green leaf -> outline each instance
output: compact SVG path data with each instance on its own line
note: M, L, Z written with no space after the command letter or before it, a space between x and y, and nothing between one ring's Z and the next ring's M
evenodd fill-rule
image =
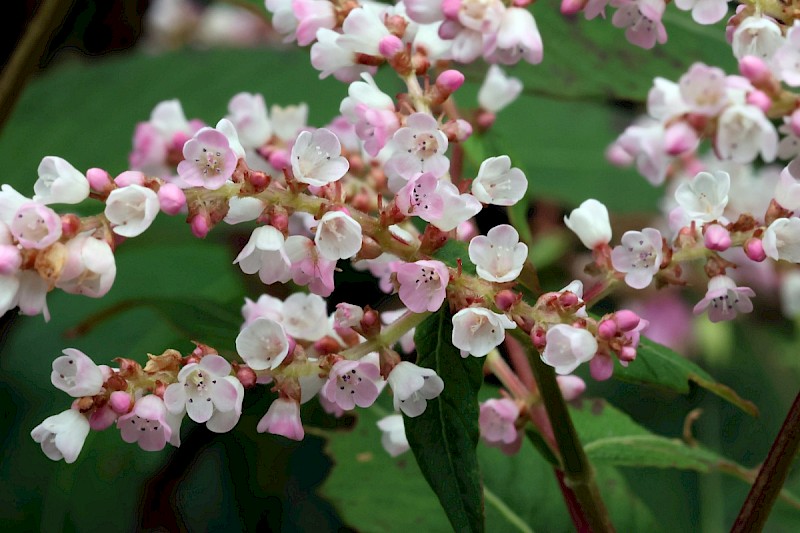
M441 261L451 268L458 268L458 262L461 261L462 271L472 276L476 276L476 268L469 258L468 248L468 244L462 241L453 239L449 239L446 243L433 254L433 257Z
M419 366L434 369L444 382L444 390L437 398L428 401L425 412L416 417L404 417L407 437L422 473L437 496L454 529L458 531L484 531L484 516L482 487L476 451L476 446L479 438L478 419L479 412L477 395L483 380L482 367L484 359L471 357L461 358L459 350L451 344L452 323L448 305L429 317L416 328L415 337Z
M637 359L624 368L616 361L613 377L624 381L657 385L685 394L690 391L689 383L694 383L735 405L744 411L754 416L758 416L758 408L751 402L742 398L729 387L718 382L700 367L668 348L642 337L637 352Z

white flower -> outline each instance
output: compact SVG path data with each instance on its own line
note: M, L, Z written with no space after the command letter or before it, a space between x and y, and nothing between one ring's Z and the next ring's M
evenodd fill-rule
M39 178L34 185L34 200L46 204L58 203L71 204L77 204L89 197L89 184L87 178L63 158L52 156L43 158L38 168Z
M178 374L178 382L168 386L164 394L164 402L167 409L174 414L181 414L185 409L189 417L196 422L201 423L210 422L216 416L224 412L230 412L236 408L237 402L241 403L239 396L239 390L236 386L238 380L231 375L231 365L223 358L218 355L210 354L202 358L199 363L191 363L184 366Z
M76 410L70 409L57 415L49 417L31 431L31 436L34 441L41 444L42 450L49 459L57 461L63 458L66 463L74 463L79 454L91 427L86 417Z
M773 21L765 17L755 16L750 16L740 23L733 35L732 42L733 54L738 60L746 56L755 56L768 63L776 51L784 42L780 27Z
M107 293L113 284L116 273L116 268L114 254L107 242L92 237L87 234L81 234L66 243L68 258L59 280L56 286L69 293L80 294L95 298L99 298Z
M478 101L481 107L486 110L491 112L496 113L506 107L518 97L523 88L522 82L517 78L507 76L499 66L493 64L489 68L485 78L478 92Z
M410 446L407 440L405 433L402 414L393 414L385 417L377 422L377 426L382 432L381 443L383 447L390 456L395 457L409 450Z
M662 236L658 230L651 228L645 228L642 232L634 231L628 231L621 237L621 245L614 248L611 254L612 265L617 271L625 273L625 282L632 288L641 289L649 285L654 275L659 271L662 258Z
M224 134L228 141L230 148L234 153L237 159L242 159L246 157L246 152L239 139L239 135L237 130L233 123L228 118L221 118L216 125L216 129Z
M423 413L427 405L427 401L435 398L443 391L444 383L434 370L420 367L412 363L404 361L394 367L390 373L387 380L394 394L394 408L402 411L406 416L415 417Z
M472 194L481 202L495 205L510 206L515 204L524 197L528 186L527 180L523 172L516 167L512 168L510 159L506 154L496 157L491 157L482 162L477 176L473 181L471 187Z
M355 256L361 248L362 242L362 229L359 223L342 211L329 211L323 215L317 226L314 240L321 255L329 260L345 259Z
M593 358L597 351L598 345L594 336L586 330L563 324L558 324L548 329L546 335L546 345L541 357L543 362L555 368L556 373L563 375L570 374L582 363L587 362Z
M144 232L152 223L159 211L160 205L157 193L148 188L135 184L113 190L109 195L104 212L105 216L114 226L113 231L119 235L126 237L135 237Z
M270 114L274 134L280 139L287 142L294 140L300 130L306 127L308 111L308 106L304 103L297 105L291 105L284 107L276 105L272 105L270 109Z
M701 63L694 63L688 72L679 79L680 89L680 95L693 112L711 116L716 115L730 100L726 84L726 77L724 71L715 67L710 67ZM689 109L683 109L683 113Z
M263 201L255 197L245 197L235 196L230 198L229 203L229 209L223 221L228 224L233 225L248 221L256 220L259 217L266 207Z
M439 229L446 232L455 229L462 223L468 220L481 211L482 207L481 203L472 195L468 193L460 193L457 187L448 181L440 180L436 190L436 194L440 195L443 201L442 212L441 216L437 218L428 220Z
M238 133L241 144L248 149L260 147L268 141L272 135L272 125L267 115L266 104L262 95L243 92L233 96L228 105L229 114L226 118L230 120Z
M495 313L483 307L470 307L461 310L452 317L453 324L452 341L454 346L462 350L462 358L470 354L477 357L483 357L504 341L506 329L516 329L516 324L503 314Z
M51 382L57 388L76 398L96 395L101 391L104 381L103 375L100 369L88 356L76 349L70 348L63 350L64 355L55 359L52 364Z
M254 370L276 369L288 355L289 342L284 329L282 325L275 321L265 317L260 317L244 327L237 337L235 342L237 352L248 365Z
M767 256L773 259L789 261L795 263L800 263L800 218L796 217L790 218L780 218L774 221L767 229L764 233L762 240L763 247Z
M337 44L354 55L358 53L375 56L380 56L379 47L380 40L390 34L378 10L359 7L350 11L342 25L343 34L338 37Z
M612 236L612 231L610 225L608 212L606 206L600 202L594 199L588 199L577 208L572 211L569 216L564 216L564 222L567 227L576 234L584 245L590 250L599 245L609 243Z
M730 188L730 177L728 173L723 171L717 171L713 174L706 172L700 172L691 180L682 181L675 193L675 199L679 206L692 218L704 222L709 222L721 217L728 202L728 195Z
M284 301L283 314L283 325L287 333L294 338L311 341L317 341L327 334L329 330L327 308L325 300L321 297L315 294L294 293Z
M691 10L693 20L702 25L713 24L721 20L728 13L728 0L676 0L675 4L677 8L686 11Z
M385 170L390 179L390 188L395 192L409 179L419 173L430 172L437 177L444 175L448 170L450 165L449 159L444 155L448 147L448 138L440 129L436 119L426 113L415 113L407 117L405 126L396 131L390 144L394 149L392 155L386 163Z
M340 105L340 113L352 123L358 122L359 118L355 110L360 104L373 109L386 109L391 111L395 110L394 100L389 96L380 90L373 78L368 72L361 75L363 81L357 81L350 84L348 90L348 97L344 98Z
M476 266L478 276L486 280L500 283L512 281L518 277L522 269L528 254L528 246L519 241L519 235L511 225L503 224L490 229L486 236L479 235L473 238L470 242L468 250L469 258Z
M291 279L290 262L284 250L284 235L274 227L267 225L255 229L246 245L234 261L234 264L239 264L244 273L249 274L259 273L259 278L266 284L271 284L277 282L284 283Z
M729 159L739 163L751 163L759 153L765 161L769 162L775 159L778 146L778 135L776 129L760 109L752 105L740 104L727 107L719 117L718 128L716 138L716 146L721 160Z
M348 160L341 156L341 145L339 140L333 132L324 128L316 130L312 133L307 131L301 132L292 148L291 154L292 168L294 178L303 183L315 186L322 186L338 180L343 177L349 168Z

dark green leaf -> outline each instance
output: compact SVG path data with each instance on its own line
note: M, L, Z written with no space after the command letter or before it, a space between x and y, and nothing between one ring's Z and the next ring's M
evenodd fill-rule
M434 369L444 382L444 390L436 399L428 401L426 411L418 417L404 417L407 437L422 473L438 497L455 531L484 531L484 517L482 487L476 451L479 436L478 421L479 412L477 395L483 381L482 358L469 357L462 359L458 349L451 344L452 324L448 306L444 307L429 317L416 328L415 337L419 366Z
M435 252L433 256L447 265L452 268L458 268L458 262L461 261L462 271L470 275L476 275L476 268L469 258L468 247L467 243L453 239L449 239L442 247Z

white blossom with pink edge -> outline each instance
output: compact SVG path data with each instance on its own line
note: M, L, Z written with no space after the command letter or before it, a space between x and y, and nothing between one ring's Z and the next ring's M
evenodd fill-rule
M665 144L665 129L663 123L647 119L628 127L611 147L619 147L634 160L637 170L652 184L657 186L664 182L672 158L668 156ZM619 164L615 160L611 163ZM622 164L630 164L626 162Z
M391 157L386 161L385 170L390 179L390 188L395 192L404 185L407 180L420 173L429 172L438 177L446 174L449 169L450 163L449 159L444 155L448 147L448 140L446 135L440 130L436 119L426 113L415 113L407 117L405 126L396 131L390 144L395 149Z
M717 115L724 107L730 103L730 96L724 71L716 67L710 67L702 63L694 63L686 73L679 79L680 95L691 112L711 116Z
M361 73L376 71L375 67L354 64L355 58L351 51L343 47L338 43L338 39L341 34L335 31L324 28L317 30L316 36L317 42L312 45L310 54L312 67L320 71L320 78L323 79L331 75L340 81L348 83L358 80Z
M739 60L746 56L754 56L769 64L775 53L785 42L779 25L774 21L766 17L758 16L750 16L743 20L738 26L733 34L732 41L732 48L734 56Z
M362 229L359 223L343 211L329 211L322 216L317 225L314 241L320 254L331 261L350 258L356 255L362 246Z
M268 141L272 135L273 129L267 113L266 105L263 95L243 92L235 95L230 101L228 105L229 114L226 118L232 123L236 130L241 143L245 149L252 149L260 147Z
M705 25L715 24L724 18L728 11L728 0L675 0L676 7L684 11L691 11L692 17L695 22Z
M453 329L451 338L453 345L461 350L462 358L471 355L478 357L482 357L486 355L493 349L501 344L505 338L505 330L518 327L506 315L497 313L482 307L470 307L461 310L452 317Z
M338 361L331 369L328 379L321 389L321 393L327 400L336 404L343 410L352 410L356 406L363 408L371 406L378 397L380 390L376 383L381 380L379 367L373 357L369 359L365 358L357 361L345 360Z
M252 370L264 370L277 368L287 356L289 351L289 341L283 326L278 322L266 317L259 317L243 328L237 337L235 343L237 352Z
M654 275L659 271L662 258L662 237L659 231L653 228L646 228L641 231L628 231L621 237L621 244L613 249L611 255L612 264L615 270L625 273L625 282L632 288L641 289L649 285Z
M39 178L34 185L34 195L33 200L45 204L61 203L66 204L77 204L88 198L90 190L89 183L85 175L80 172L64 159L53 156L46 156L40 163L38 169Z
M557 374L564 375L572 373L580 364L590 361L596 354L598 347L597 341L591 333L584 329L562 324L558 324L549 328L546 333L546 345L541 357L542 361L550 366L554 367Z
M693 309L695 314L700 314L708 309L709 320L715 322L734 319L739 312L748 313L754 309L750 298L755 296L755 292L748 287L738 287L732 279L724 275L718 275L709 280L707 293L704 297Z
M708 172L700 172L691 180L682 181L675 192L675 200L688 216L697 221L706 222L719 219L722 215L728 202L728 194L730 190L730 175L723 171L716 171L712 174Z
M738 163L748 163L753 161L760 153L765 162L771 162L777 154L778 142L778 135L776 129L759 108L755 106L746 104L738 104L727 107L719 117L717 133L715 141L715 145L720 158L724 160L728 159Z
M399 284L399 297L409 310L418 313L429 311L435 311L441 307L446 295L446 288L449 281L449 272L444 263L432 260L423 260L412 263L397 263L392 266Z
M189 186L198 187L214 190L221 188L232 176L237 164L237 156L230 144L228 137L222 131L208 127L201 129L183 145L183 152L184 160L179 163L177 169L180 178Z
M307 286L311 292L323 297L328 297L334 290L334 273L336 266L336 261L325 258L320 254L316 245L311 239L298 235L292 235L286 239L284 249L291 264L290 270L293 282L302 286Z
M782 260L800 264L800 218L796 217L790 218L780 218L772 222L763 234L762 241L764 251L767 256L775 260Z
M184 366L180 371L177 378L179 382L168 385L164 394L164 402L168 410L173 414L181 414L185 411L192 420L199 423L209 422L221 413L235 410L237 402L241 402L236 385L237 379L231 376L231 365L223 358L218 355L211 354L203 357L199 363L191 363Z
M381 39L391 34L383 22L383 6L375 5L368 5L351 10L342 24L342 33L336 40L338 46L349 52L353 57L357 54L364 54L374 56L380 56L379 45Z
M285 398L277 398L270 406L267 412L258 423L257 430L260 433L268 432L273 434L280 435L293 440L299 441L303 439L304 435L304 431L300 417L299 405L297 401Z
M280 231L268 225L255 228L248 242L236 258L233 263L238 264L244 273L251 274L258 272L260 280L267 285L277 282L284 283L291 279L290 262L284 249L284 236Z
M537 64L541 62L543 57L543 44L533 14L525 8L509 7L503 13L498 31L489 38L488 50L484 52L484 56L490 61L496 61L500 63L510 65L515 64L522 59L531 64Z
M448 181L440 179L435 193L439 195L443 198L443 207L441 216L430 221L435 226L439 229L446 232L456 229L460 225L475 216L482 208L482 204L472 195L468 193L460 193L459 189L453 184Z
M334 133L329 130L322 128L313 132L305 131L301 132L292 148L291 155L292 172L295 179L300 182L315 186L322 186L341 179L349 169L349 163L347 159L341 156L341 143Z
M326 0L293 0L291 4L294 15L297 20L297 26L295 34L299 46L304 46L309 45L315 40L317 31L321 28L333 29L337 24L336 15L333 3Z
M665 0L611 0L610 5L618 8L612 18L612 24L616 27L626 29L625 34L628 41L642 48L647 49L653 48L656 43L663 44L667 42L667 33L661 19L666 6Z
M32 249L45 249L60 239L62 232L61 219L55 211L37 202L30 201L21 205L14 215L9 225L10 231L22 247Z
M96 395L101 391L105 379L99 367L84 353L74 348L63 349L63 355L55 359L52 364L51 383L57 388L76 398Z
M528 256L528 248L526 244L520 242L518 232L511 225L504 224L493 227L485 236L479 235L471 240L468 249L469 258L476 266L478 277L488 281L502 283L512 281L518 277Z
M176 447L180 445L180 423L183 415L173 415L168 412L163 400L154 394L151 394L140 398L136 401L131 412L118 418L117 425L123 440L128 443L137 443L144 451L160 451L169 443Z
M439 185L439 180L433 173L425 172L411 179L398 191L395 197L395 203L400 212L410 216L415 215L429 222L436 220L442 217L444 205L444 198L436 192Z
M87 234L81 234L67 242L67 258L60 278L56 286L66 292L74 294L82 294L90 297L97 298L104 296L110 289L113 284L116 274L116 266L113 252L107 242L92 237Z
M478 104L484 109L493 113L497 113L509 105L521 94L523 87L522 82L517 78L507 76L503 70L498 66L493 64L488 69L484 80L478 92Z
M515 422L519 415L520 411L519 406L512 400L508 398L500 398L498 399L490 399L480 404L479 427L481 436L488 445L498 447L514 443L518 438L518 432L515 426Z
M404 361L397 364L390 373L387 380L394 394L393 399L395 410L401 410L406 416L413 417L418 416L424 412L427 406L427 401L436 398L444 390L444 382L432 369L420 367L412 363Z
M391 414L377 421L377 427L382 431L381 443L385 451L392 457L396 457L410 449L410 447L405 434L403 418L401 414Z
M294 293L284 300L284 319L282 323L287 333L294 338L311 341L319 340L329 332L327 308L325 300L317 294Z
M63 459L69 464L74 463L82 448L90 430L89 420L77 410L69 409L59 414L48 417L31 431L31 436L35 442L41 444L42 450L49 459L56 461Z
M471 191L475 198L481 202L494 205L509 206L514 205L525 196L528 185L525 175L520 169L511 167L511 159L506 155L488 158L482 162L477 175L471 185Z
M609 218L608 211L604 204L594 199L587 199L580 206L572 211L569 216L564 216L564 223L572 232L576 234L586 248L591 250L600 245L607 244L610 242L612 235Z
M265 317L280 323L283 319L283 301L268 294L263 294L254 302L245 296L245 303L242 308L241 312L245 321L242 327L248 325L260 317Z
M160 209L160 202L156 192L143 186L133 184L113 190L107 198L104 213L106 217L114 226L111 231L125 237L135 237L146 231L155 219Z

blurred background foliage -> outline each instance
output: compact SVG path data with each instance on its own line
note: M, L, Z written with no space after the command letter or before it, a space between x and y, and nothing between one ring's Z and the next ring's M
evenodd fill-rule
M271 398L266 390L247 395L242 421L232 433L219 436L186 421L181 448L150 454L122 442L115 429L91 434L75 465L49 462L28 434L43 419L68 407L69 399L49 384L50 362L66 347L77 347L102 364L117 356L139 359L169 347L188 352L191 339L214 341L222 349L231 349L243 296L256 297L264 290L254 279L245 279L231 263L248 236L249 228L218 228L203 242L194 239L182 219L161 217L145 235L119 248L117 283L102 301L53 292L48 299L53 318L47 325L41 317L3 316L0 358L0 480L0 522L18 530L77 531L152 529L227 531L238 530L335 531L347 526L362 531L448 531L448 523L410 454L391 459L381 448L375 423L388 403L335 422L311 404L303 411L310 433L302 444L254 431ZM309 124L323 126L335 113L347 87L331 79L319 81L304 51L283 47L268 32L258 47L179 47L157 54L140 42L148 0L126 2L75 1L0 136L2 180L28 195L43 155L61 155L80 170L101 166L113 174L125 170L133 129L162 100L179 97L187 114L212 123L225 114L228 99L239 91L261 92L269 104L309 103ZM541 67L519 66L513 73L526 81L526 94L501 115L490 135L476 143L471 156L509 154L530 178L528 217L546 287L557 290L572 274L562 265L583 264L571 251L577 242L560 227L562 214L588 197L599 198L613 210L615 233L648 224L662 193L632 172L613 168L604 161L604 148L637 114L655 75L675 79L696 59L732 70L735 64L720 28L698 27L669 8L666 21L671 41L651 53L633 49L609 23L562 19L553 1L534 8L545 45L545 59ZM587 375L587 398L602 397L643 426L667 437L681 438L686 415L695 408L704 411L691 430L701 443L750 468L763 459L798 387L798 327L781 319L777 304L765 291L753 316L732 325L711 325L698 319L685 352L718 379L758 405L762 416L754 418L699 388L684 396L614 381L595 383ZM749 486L721 475L649 468L603 468L599 474L613 517L621 531L722 531L730 527ZM480 445L479 452L487 494L488 531L519 531L500 510L503 506L539 531L569 531L571 526L551 468L526 442L521 454L512 458ZM330 300L374 304L382 298L363 277L349 270L337 274L337 291ZM797 531L798 511L779 501L768 525L769 531ZM31 0L5 35L9 54L38 3ZM482 72L475 67L474 80L456 95L462 106L472 106ZM161 298L163 305L143 305L118 313L108 309L132 299L151 304ZM478 220L483 229L504 219L500 211L488 211ZM389 93L402 89L391 77L383 77L381 85ZM787 486L800 488L797 472L792 473ZM76 331L91 316L93 327ZM262 2L249 3L263 13ZM100 208L87 203L87 213Z

